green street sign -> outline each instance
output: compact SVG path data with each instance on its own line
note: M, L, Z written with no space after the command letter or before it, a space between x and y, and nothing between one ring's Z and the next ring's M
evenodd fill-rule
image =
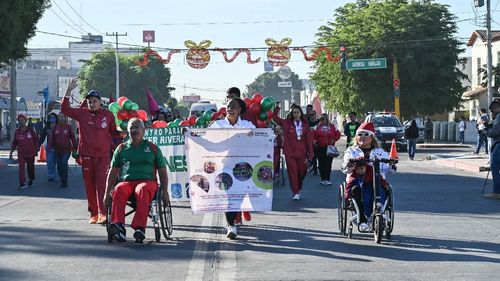
M346 65L348 70L357 70L378 69L382 69L387 68L387 62L386 58L376 58L372 59L355 59L347 60L347 65Z

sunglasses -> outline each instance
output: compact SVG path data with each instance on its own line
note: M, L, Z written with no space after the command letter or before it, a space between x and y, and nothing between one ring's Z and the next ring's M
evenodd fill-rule
M371 135L370 133L357 133L357 136L363 137L367 137Z

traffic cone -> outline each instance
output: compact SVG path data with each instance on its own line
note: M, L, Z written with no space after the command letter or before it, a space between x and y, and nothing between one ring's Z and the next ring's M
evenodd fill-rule
M38 158L37 161L40 162L46 162L46 151L44 145L42 144L40 149L40 153Z
M389 155L391 159L398 159L398 156L396 142L394 138L393 138L390 151Z

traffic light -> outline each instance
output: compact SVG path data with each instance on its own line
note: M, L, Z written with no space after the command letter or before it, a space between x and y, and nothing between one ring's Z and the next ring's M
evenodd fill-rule
M484 6L484 0L474 0L474 6L476 7L480 7Z
M347 70L347 54L346 52L347 50L345 46L341 46L340 49L340 54L341 70Z

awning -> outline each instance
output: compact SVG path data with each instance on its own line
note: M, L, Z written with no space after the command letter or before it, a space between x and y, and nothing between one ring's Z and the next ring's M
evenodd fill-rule
M462 95L462 97L467 98L474 98L478 97L483 94L487 93L487 88L483 87L478 87L466 92Z

